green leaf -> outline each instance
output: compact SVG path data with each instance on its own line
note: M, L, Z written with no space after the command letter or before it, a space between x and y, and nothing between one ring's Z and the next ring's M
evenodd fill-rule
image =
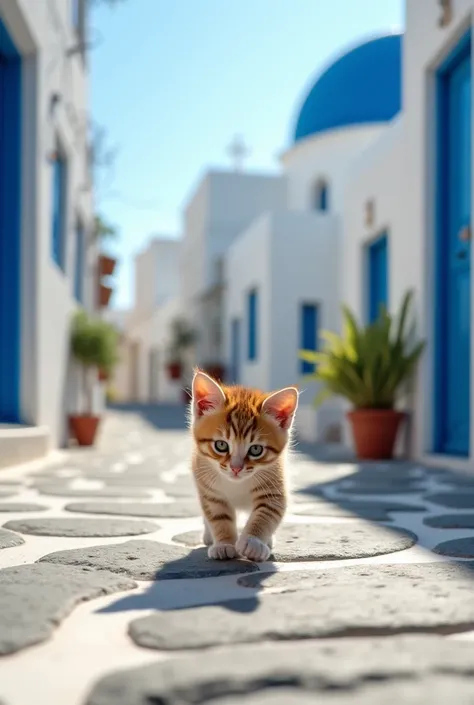
M403 298L399 314L397 319L382 306L377 320L369 325L358 324L354 315L347 306L342 306L343 320L343 329L342 336L326 330L321 336L324 343L320 352L300 351L299 357L318 366L311 378L321 383L321 389L315 401L318 405L331 395L343 396L359 408L394 408L401 386L411 378L424 348L424 342L414 343L414 327L410 326L408 336L406 333L412 293L408 292Z

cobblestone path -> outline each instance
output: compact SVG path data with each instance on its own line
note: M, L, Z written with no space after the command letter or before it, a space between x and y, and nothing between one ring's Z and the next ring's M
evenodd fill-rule
M325 705L421 705L474 705L474 477L408 463L368 464L321 462L301 450L291 459L292 505L277 539L272 561L258 565L247 561L211 562L201 544L201 519L188 467L189 447L182 409L160 407L110 412L96 450L70 450L50 462L0 471L0 705L292 705L319 703Z

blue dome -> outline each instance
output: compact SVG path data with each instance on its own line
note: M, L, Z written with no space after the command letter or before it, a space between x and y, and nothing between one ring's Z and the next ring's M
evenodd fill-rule
M374 39L358 46L342 56L323 72L311 89L299 113L294 134L294 142L332 129L364 124L389 121L401 110L402 56L402 34L393 34Z

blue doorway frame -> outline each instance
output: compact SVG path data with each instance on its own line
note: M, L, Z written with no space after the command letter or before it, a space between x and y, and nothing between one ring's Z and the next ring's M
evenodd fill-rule
M16 423L21 421L20 407L21 313L21 171L22 149L21 139L22 125L22 60L4 24L0 18L0 422Z
M367 319L368 323L374 322L378 317L380 313L380 308L382 304L388 309L389 266L388 235L385 233L367 245Z
M471 31L469 30L446 60L439 68L436 75L437 161L436 172L434 314L434 410L433 448L435 452L465 457L470 454L471 304L471 248L470 237L471 215L471 170L472 166L471 147Z

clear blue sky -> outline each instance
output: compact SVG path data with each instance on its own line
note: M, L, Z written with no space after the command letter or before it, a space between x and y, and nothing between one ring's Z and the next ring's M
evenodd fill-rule
M144 246L151 234L180 234L181 208L201 174L210 166L224 167L230 163L225 148L237 132L243 134L252 151L247 163L248 169L269 171L278 168L277 153L289 143L296 113L312 80L334 54L367 35L404 27L403 0L240 0L124 0L113 9L103 6L94 10L91 20L94 48L91 54L92 84L91 97L93 118L108 129L110 143L120 145L112 180L99 190L98 207L106 217L120 226L120 239L114 247L121 260L113 306L125 307L132 302L132 255Z

